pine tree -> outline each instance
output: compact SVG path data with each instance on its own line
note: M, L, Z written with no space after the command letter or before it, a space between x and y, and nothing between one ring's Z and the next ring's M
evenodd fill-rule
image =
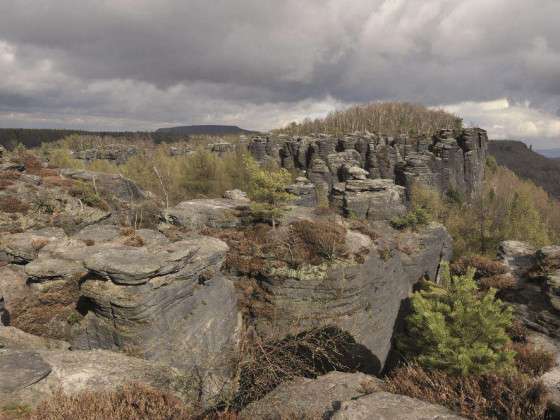
M249 197L256 202L251 207L252 213L256 218L272 222L272 226L275 227L276 221L281 215L283 211L283 206L293 200L295 196L287 192L286 189L290 183L292 178L290 173L285 168L267 170L262 167L253 159L247 156L244 161L246 168L249 173Z
M465 276L450 276L448 267L444 267L441 287L431 282L425 282L423 290L415 292L411 300L413 313L406 319L406 334L398 342L400 350L426 368L439 369L462 375L511 370L513 366L514 352L507 349L509 338L505 329L512 324L512 310L495 297L495 290L491 290L481 296L474 279L474 270L470 270Z

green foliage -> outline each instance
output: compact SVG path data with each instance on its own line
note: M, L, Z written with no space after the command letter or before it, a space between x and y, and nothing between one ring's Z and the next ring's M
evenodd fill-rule
M252 212L255 218L262 221L271 221L274 226L276 221L280 217L283 211L283 206L294 200L295 196L287 192L286 189L292 180L291 174L285 169L272 168L267 169L259 165L253 158L246 156L244 160L244 165L249 175L249 186L248 193L250 198L256 202L252 206Z
M430 221L431 218L429 212L424 208L420 207L416 207L403 216L394 218L391 221L391 225L396 229L403 230L408 228L413 229L417 229L418 227L427 225Z
M429 109L421 105L402 102L386 102L384 103L373 103L354 106L344 110L332 112L324 118L312 120L307 119L300 123L292 123L282 129L277 131L294 135L306 135L320 132L338 134L352 132L357 130L375 132L391 135L407 134L414 135L431 135L436 131L443 128L458 129L462 128L462 120L458 117L442 110Z
M407 334L399 340L399 347L405 354L414 359L423 367L431 369L439 369L462 375L507 371L513 369L515 353L507 348L510 340L506 330L512 323L512 310L495 297L495 290L491 289L481 296L474 279L474 270L470 270L465 276L450 276L448 267L444 267L442 275L443 288L431 282L426 282L423 289L415 293L411 299L412 313L406 320Z

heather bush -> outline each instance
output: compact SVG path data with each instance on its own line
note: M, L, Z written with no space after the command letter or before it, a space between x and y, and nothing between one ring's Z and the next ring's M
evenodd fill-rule
M506 419L510 420L543 419L547 408L546 390L542 383L525 375L513 373L502 376L491 373L479 375L457 376L441 370L429 370L416 365L409 365L398 368L391 373L386 382L387 389L391 392L406 395L436 404L443 405L460 414L469 418L477 420Z
M144 385L136 384L127 384L113 391L83 391L74 395L67 395L61 392L57 393L51 398L41 403L31 414L30 420L52 420L69 419L92 420L102 419L107 420L138 419L163 420L182 420L195 418L193 411L185 406L179 399L169 393L163 392Z

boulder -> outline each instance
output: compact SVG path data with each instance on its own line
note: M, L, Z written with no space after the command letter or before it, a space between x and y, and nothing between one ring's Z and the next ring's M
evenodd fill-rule
M465 418L455 414L446 408L402 395L387 393L389 392L376 392L351 401L343 402L340 407L331 418L334 420L459 420Z
M39 350L35 351L25 350L0 349L0 407L11 403L33 406L61 390L67 394L71 394L86 390L91 391L109 390L124 384L134 382L173 392L184 398L184 394L176 393L182 377L177 370L137 358L102 350L88 351L53 351Z
M356 399L369 393L384 390L382 381L374 377L360 373L352 373L332 372L314 379L300 378L281 384L261 399L248 405L240 414L241 419L264 419L277 420L293 418L318 419L328 418L337 409L341 402Z
M250 202L249 198L248 198L246 193L238 189L233 189L235 190L229 190L224 193L223 198L225 198L231 200L243 202Z
M248 209L248 205L246 201L241 200L219 199L196 199L182 202L166 211L163 218L171 224L189 228L196 229L206 226L216 228L227 228L240 226L243 222L242 217Z
M6 348L22 350L68 350L70 347L69 343L64 342L64 341L41 337L31 334L25 332L13 327L0 326L0 348Z
M536 248L524 242L509 240L511 241L504 241L499 244L498 251L498 259L504 263L509 269L512 274L517 278L519 282L522 282L525 275L536 263L535 252L536 254Z
M27 263L37 258L40 249L52 241L62 238L66 236L63 230L59 228L46 228L38 230L31 230L21 233L3 235L0 241L0 253L5 261L17 263Z

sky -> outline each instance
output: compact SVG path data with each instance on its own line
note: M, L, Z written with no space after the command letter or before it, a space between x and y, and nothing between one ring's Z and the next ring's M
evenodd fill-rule
M390 100L410 101L451 111L462 117L466 124L485 127L492 138L524 139L538 147L560 147L560 0L89 0L0 0L0 127L76 128L98 130L151 130L159 127L186 124L231 124L250 129L269 130L306 117L314 118L357 103Z

